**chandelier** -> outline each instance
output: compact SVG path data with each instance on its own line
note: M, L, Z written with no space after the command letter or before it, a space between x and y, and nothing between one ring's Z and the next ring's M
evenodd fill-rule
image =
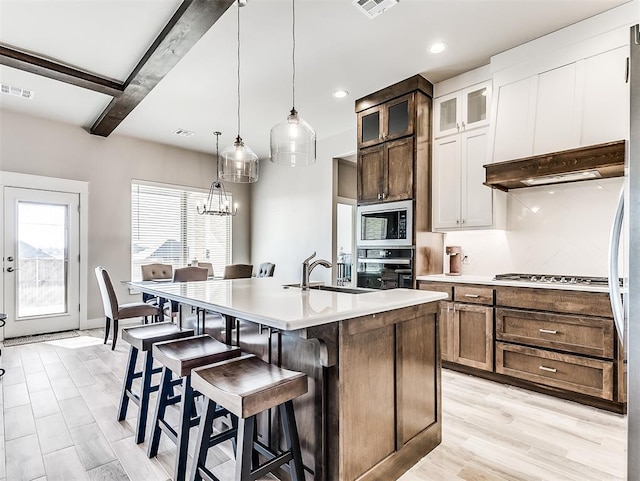
M206 203L202 206L197 206L197 213L201 215L230 216L235 216L237 212L237 206L231 211L231 202L226 192L224 185L220 182L218 170L219 156L219 137L222 132L216 131L212 133L216 136L216 180L211 183Z

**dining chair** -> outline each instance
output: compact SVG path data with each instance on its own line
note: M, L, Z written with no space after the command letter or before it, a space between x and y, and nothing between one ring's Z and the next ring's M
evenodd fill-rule
M203 267L191 266L175 269L173 275L173 282L207 281L208 275L208 269ZM178 317L178 324L182 329L182 323L183 319L181 305L173 300L171 306L170 317ZM205 314L203 309L196 308L196 327L198 324L201 312L203 316L202 322L204 330L204 318Z
M102 298L105 318L105 335L103 344L106 344L109 335L111 320L113 320L113 328L112 345L111 350L115 349L118 331L118 320L139 317L144 317L146 322L147 316L156 316L160 314L159 308L144 302L138 302L119 304L109 275L106 269L100 265L95 268L95 273Z
M268 262L264 262L259 265L256 275L256 277L270 277L274 276L275 264Z
M198 281L202 281L207 280L208 274L208 269L203 267L189 266L190 267L179 268L175 269L173 275L173 282L181 282Z
M208 277L214 277L214 271L212 263L208 262L198 262L197 267L206 268L207 268L208 272Z
M172 279L173 275L173 267L169 264L153 263L151 264L141 265L142 281L148 281L162 279ZM147 293L142 293L142 301L152 305L159 306L159 300L157 297Z
M142 280L145 281L161 279L172 279L173 275L173 269L172 265L156 263L141 265Z
M253 269L253 265L241 264L233 264L225 266L223 277L225 279L230 279L251 278Z

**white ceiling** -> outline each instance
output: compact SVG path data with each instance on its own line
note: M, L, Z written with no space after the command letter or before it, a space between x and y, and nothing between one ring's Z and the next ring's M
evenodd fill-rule
M296 109L316 129L319 140L355 126L354 100L420 72L434 83L490 62L488 57L622 4L628 0L404 0L375 19L369 19L353 6L351 0L296 0ZM181 2L177 0L0 0L0 43L43 56L123 82ZM204 152L215 152L214 130L222 130L221 149L232 143L236 133L236 8L234 4L111 135L126 135ZM241 11L241 136L262 159L268 156L270 127L284 119L291 107L291 0L250 0ZM0 94L0 107L89 128L112 99L108 96L0 65L0 82L36 91L33 101ZM446 42L449 48L441 55L428 54L427 47L437 39ZM345 88L351 93L346 99L334 99L331 94L337 88ZM196 133L188 139L172 134L179 127Z

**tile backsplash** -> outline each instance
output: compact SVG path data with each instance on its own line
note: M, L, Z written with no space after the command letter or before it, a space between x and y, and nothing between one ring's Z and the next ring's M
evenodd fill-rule
M462 264L462 274L487 275L510 272L594 276L607 276L609 235L619 195L623 182L623 178L614 178L548 186L543 186L513 190L507 194L507 230L447 231L444 241L445 245L460 245L469 263ZM449 259L444 257L445 273L448 269Z

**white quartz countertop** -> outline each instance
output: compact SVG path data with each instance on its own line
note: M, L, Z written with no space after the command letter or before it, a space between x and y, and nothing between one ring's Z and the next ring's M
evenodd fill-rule
M271 327L283 330L296 330L371 314L437 301L447 297L445 293L408 289L379 290L355 294L311 289L304 291L296 287L284 287L282 280L274 278L253 278L229 280L215 279L206 281L177 283L169 282L124 282L130 288L198 307L243 319L261 323Z
M608 292L608 286L581 284L571 284L536 282L527 282L511 280L494 280L492 276L467 275L453 276L442 274L434 275L416 276L416 280L442 282L477 284L500 286L520 287L561 290L569 290L591 292Z

